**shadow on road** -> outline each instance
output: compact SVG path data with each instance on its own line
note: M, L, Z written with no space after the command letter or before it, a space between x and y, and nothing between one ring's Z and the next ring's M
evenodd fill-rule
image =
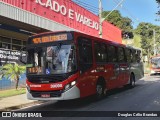
M113 95L118 94L125 91L133 89L135 89L141 85L137 85L133 88L127 87L127 86L120 88L108 91L105 97L99 100L96 100L95 96L91 96L84 98L72 100L58 101L56 103L50 104L51 106L49 107L54 106L52 107L56 110L60 109L58 110L65 109L72 109L70 110L81 108L88 106L92 105L91 104L99 102L104 100Z
M132 95L138 93L138 91L141 91L147 88L148 89L152 88L150 86L154 87L155 86L158 84L160 85L160 76L153 77L157 79L152 79L152 76L149 76L147 79L145 78L141 80L139 80L134 88L126 87L128 86L120 88L108 91L106 96L102 99L97 101L94 96L92 96L84 98L72 100L60 101L50 101L42 105L30 108L37 111L37 110L46 111L46 110L51 111L64 111L68 110L73 111L79 111L84 110L90 108L92 108L92 106L107 102L110 103L110 101L115 99L115 97L117 101L118 99L119 98L132 97Z

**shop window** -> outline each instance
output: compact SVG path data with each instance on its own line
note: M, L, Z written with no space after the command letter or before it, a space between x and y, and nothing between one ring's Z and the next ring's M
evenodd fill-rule
M4 43L0 43L0 48L11 49L11 44Z
M23 46L26 46L26 41L23 41Z
M12 40L12 44L14 44L21 45L22 41L21 40L13 39Z
M17 45L12 45L12 49L15 50L21 50L22 47Z
M9 38L0 36L0 43L11 43L11 39Z

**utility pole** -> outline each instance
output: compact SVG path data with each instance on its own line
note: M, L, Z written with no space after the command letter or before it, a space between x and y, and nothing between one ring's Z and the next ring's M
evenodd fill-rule
M102 38L102 0L99 0L99 37Z
M102 24L105 19L118 7L125 1L123 0L121 0L114 8L106 17L102 18L102 0L99 0L99 37L102 38Z
M156 54L156 44L155 35L156 33L154 28L153 31L153 40L154 44L153 42L154 46L154 57Z

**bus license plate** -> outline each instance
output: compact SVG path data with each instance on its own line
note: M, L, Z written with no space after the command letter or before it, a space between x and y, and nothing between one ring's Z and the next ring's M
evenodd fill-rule
M41 94L41 97L44 98L50 98L50 94Z

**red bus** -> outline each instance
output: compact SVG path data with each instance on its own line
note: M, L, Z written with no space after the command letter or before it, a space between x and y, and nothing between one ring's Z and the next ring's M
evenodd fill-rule
M29 38L27 46L26 45L28 55L27 60L27 78L26 82L27 90L27 98L33 100L66 100L80 98L96 94L98 99L104 96L107 90L113 89L127 85L134 86L136 81L137 80L143 77L143 65L140 59L141 50L137 49L113 42L81 33L73 31L63 31L61 32L54 32L44 33L33 36Z
M151 75L154 74L160 73L160 55L156 55L156 56L151 57L150 61L150 65Z

